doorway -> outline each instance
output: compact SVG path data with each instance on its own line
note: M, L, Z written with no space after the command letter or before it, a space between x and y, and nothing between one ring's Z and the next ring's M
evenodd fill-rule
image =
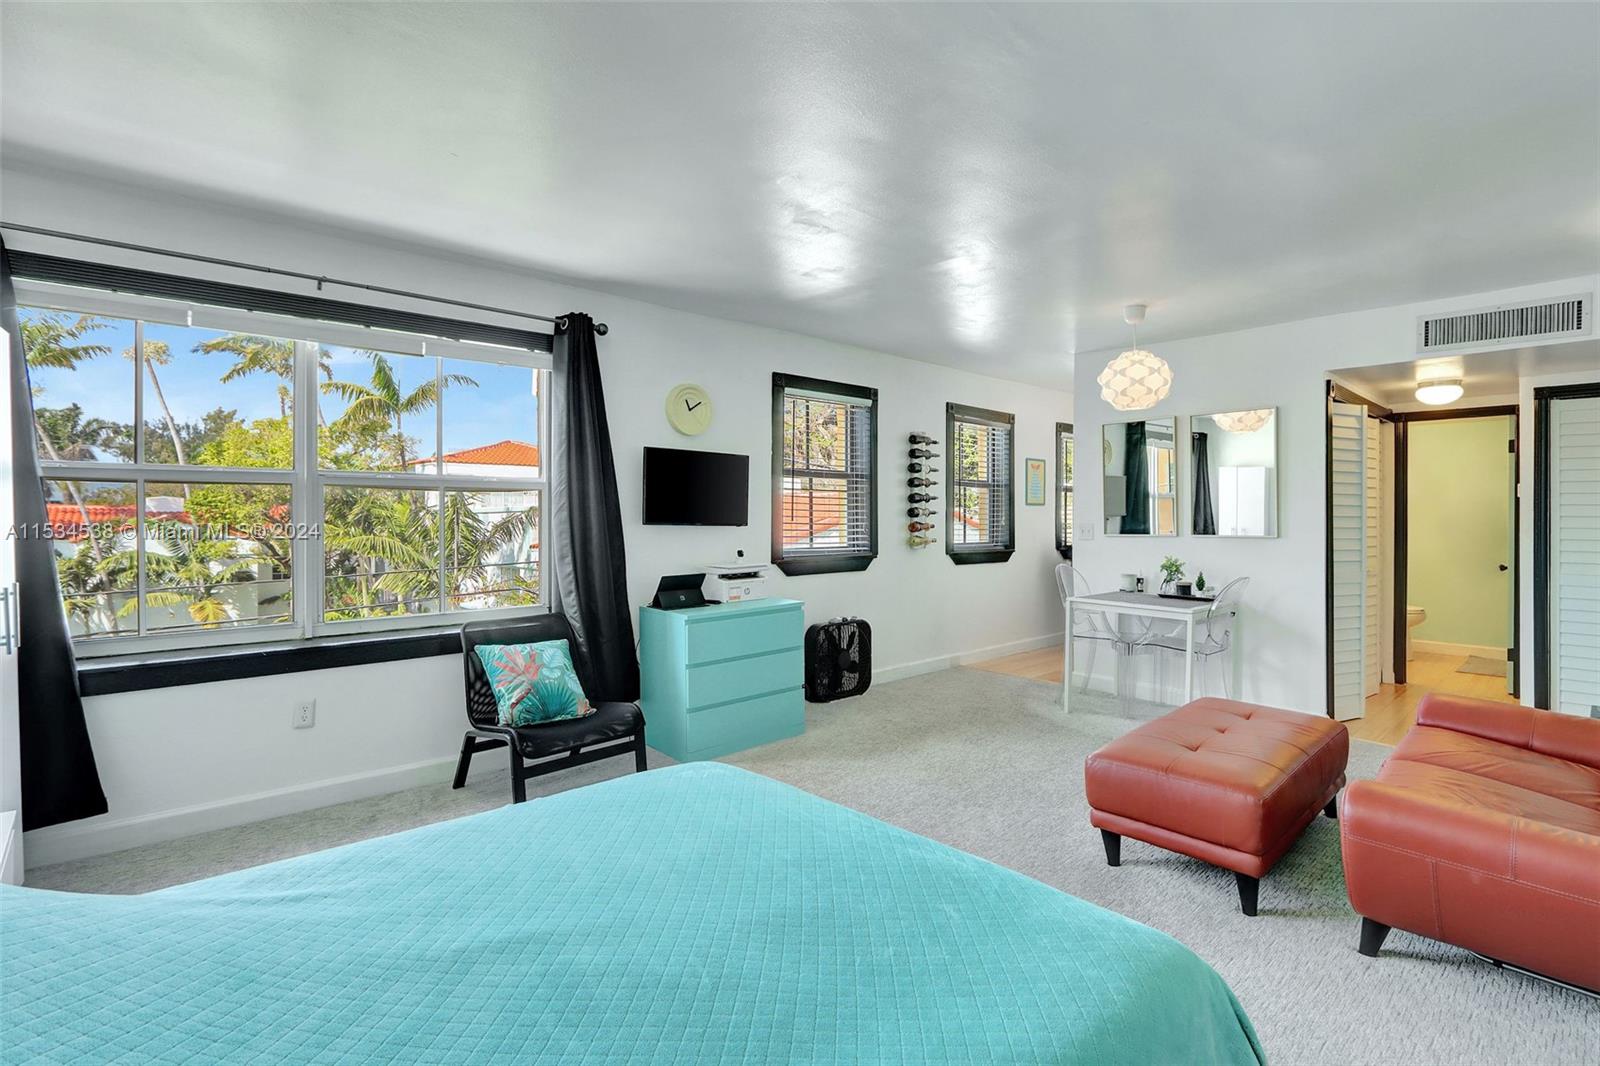
M1352 736L1393 745L1414 725L1417 705L1428 692L1442 692L1514 704L1520 701L1518 458L1517 408L1513 405L1430 411L1396 411L1330 382L1328 430L1328 708L1330 716L1349 722Z

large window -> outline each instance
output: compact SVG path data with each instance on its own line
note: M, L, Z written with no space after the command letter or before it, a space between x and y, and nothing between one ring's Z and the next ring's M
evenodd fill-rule
M1005 562L1014 551L1013 415L950 403L946 406L947 460L949 495L946 552L955 563Z
M1073 467L1074 441L1072 424L1057 422L1056 427L1056 546L1062 557L1070 560L1072 556L1073 528Z
M772 561L787 575L866 569L877 553L876 474L876 433L877 395L874 389L788 375L773 374L773 458Z
M22 284L20 317L34 395L36 428L47 499L46 528L22 533L53 540L69 629L84 654L191 647L450 623L462 614L510 613L542 604L543 410L548 357L533 351L165 300Z

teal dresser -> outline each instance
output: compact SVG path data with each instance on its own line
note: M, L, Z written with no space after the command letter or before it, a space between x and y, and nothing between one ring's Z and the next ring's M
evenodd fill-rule
M803 661L804 604L790 599L761 599L678 610L640 609L641 707L645 717L647 744L679 761L708 759L804 733Z

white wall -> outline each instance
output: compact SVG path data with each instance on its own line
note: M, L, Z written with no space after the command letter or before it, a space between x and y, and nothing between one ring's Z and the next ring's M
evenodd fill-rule
M1077 489L1078 531L1074 561L1094 585L1113 588L1116 575L1128 570L1154 575L1163 555L1174 554L1219 585L1234 576L1250 576L1241 631L1242 699L1317 714L1325 711L1325 379L1333 369L1403 362L1414 358L1417 315L1596 291L1600 276L1588 276L1448 299L1317 318L1201 338L1143 344L1168 362L1175 376L1171 394L1142 416L1179 415L1181 536L1173 538L1108 537L1103 534L1099 478L1080 476ZM1236 539L1189 536L1189 448L1187 416L1270 406L1279 408L1279 537L1271 539ZM1096 377L1116 351L1078 354L1075 371L1077 454L1099 456L1101 424L1129 418L1100 399ZM1531 597L1531 414L1523 418L1524 449L1523 604L1527 619ZM1152 324L1159 324L1160 304L1152 307Z
M1057 562L1051 507L1017 507L1017 553L1007 564L954 567L941 549L913 551L904 545L904 435L922 429L942 439L944 404L951 400L1015 413L1017 476L1024 457L1052 458L1054 422L1072 420L1069 393L985 377L792 334L704 317L552 282L530 274L255 213L52 173L18 171L3 174L3 215L11 221L244 260L548 314L585 310L612 327L600 346L628 545L629 589L635 603L647 602L660 574L691 571L743 548L751 559L769 559L770 374L786 370L880 389L880 556L865 573L773 578L773 594L805 600L808 621L858 614L873 623L878 680L1059 640L1061 620L1050 568ZM451 657L90 698L88 723L112 811L106 816L29 834L27 855L34 866L448 776L462 726L459 660ZM686 446L751 455L750 527L715 530L641 526L641 449L647 445ZM717 414L709 432L692 440L677 435L664 421L665 394L683 380L707 386ZM317 726L303 732L289 728L290 706L306 696L318 699ZM183 266L180 271L262 285L260 276ZM106 251L104 260L149 266L134 255ZM63 254L86 255L83 247L55 246Z

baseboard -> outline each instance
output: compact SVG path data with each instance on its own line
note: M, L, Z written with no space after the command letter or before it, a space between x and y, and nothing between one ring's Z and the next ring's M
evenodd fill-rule
M25 835L24 859L27 869L94 856L300 812L334 804L393 793L421 785L450 780L456 760L454 756L346 776L125 819L94 819L31 831Z
M1446 655L1475 656L1504 661L1508 655L1505 647L1484 646L1420 639L1413 639L1412 644L1413 650Z
M28 868L75 860L245 824L353 800L373 797L451 779L456 759L452 757L420 762L123 819L92 819L34 831L25 835L24 859ZM888 682L1025 651L1061 645L1062 634L1052 634L876 669L873 683Z
M921 660L885 667L876 667L873 672L873 684L885 683L1004 656L1049 647L1061 647L1064 634L1057 633Z

